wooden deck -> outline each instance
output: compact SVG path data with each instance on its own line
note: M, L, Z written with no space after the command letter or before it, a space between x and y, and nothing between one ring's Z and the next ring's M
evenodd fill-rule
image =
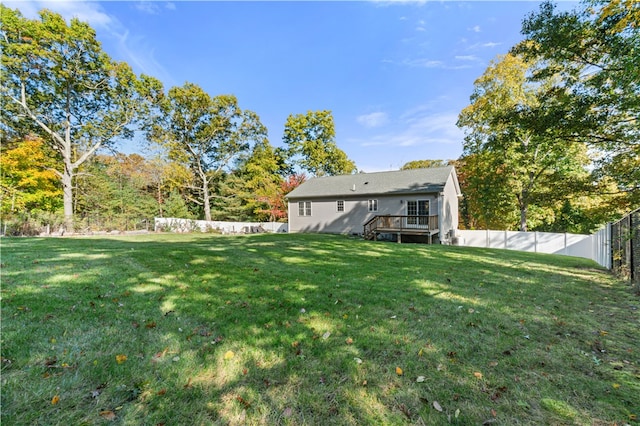
M384 216L375 216L364 225L364 230L363 234L365 239L376 240L380 234L397 234L398 242L402 242L402 235L415 235L428 237L429 243L432 243L432 237L439 233L438 224L438 215L428 216L396 216L386 215Z

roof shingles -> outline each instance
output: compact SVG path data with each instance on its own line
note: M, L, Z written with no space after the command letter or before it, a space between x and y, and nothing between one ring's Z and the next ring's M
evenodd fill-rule
M442 191L453 169L452 166L443 167L394 171L323 177L315 177L305 182L287 195L288 199L295 199L315 197L338 197L383 194L436 193Z

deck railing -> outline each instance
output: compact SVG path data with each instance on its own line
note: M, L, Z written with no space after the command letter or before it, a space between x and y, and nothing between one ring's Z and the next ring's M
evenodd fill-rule
M364 236L366 238L377 233L410 232L422 231L427 232L438 230L438 215L426 216L408 216L386 215L384 216L376 216L369 220L364 226Z

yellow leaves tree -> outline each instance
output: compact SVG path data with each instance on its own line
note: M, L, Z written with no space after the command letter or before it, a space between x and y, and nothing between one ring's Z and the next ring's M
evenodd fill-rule
M56 161L50 151L41 139L33 137L28 137L8 147L3 145L0 151L0 187L2 196L1 213L5 215L20 211L41 210L51 212L58 210L62 205L62 191L59 179L54 171Z

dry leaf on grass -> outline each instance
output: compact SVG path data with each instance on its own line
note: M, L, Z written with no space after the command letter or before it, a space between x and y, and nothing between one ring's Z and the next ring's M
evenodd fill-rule
M403 371L402 368L398 367L396 367L395 372L396 370L396 374L400 376L403 375Z
M116 414L112 411L110 410L100 411L100 416L104 419L111 421L116 419Z
M441 406L438 402L439 401L434 401L433 404L434 410L435 408L438 412L442 412L443 410Z

